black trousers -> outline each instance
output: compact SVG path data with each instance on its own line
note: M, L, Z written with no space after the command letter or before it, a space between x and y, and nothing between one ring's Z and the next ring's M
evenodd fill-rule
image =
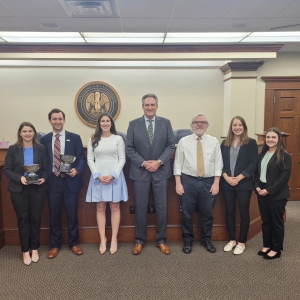
M135 208L135 229L136 233L135 242L139 244L143 244L146 242L147 226L148 204L149 194L151 186L152 186L154 197L154 202L156 214L156 243L166 243L167 229L167 195L168 179L159 181L151 180L147 181L134 181Z
M287 201L287 199L277 200L272 200L270 195L262 196L258 195L258 203L262 221L263 246L272 250L276 252L283 250L284 232L284 222L283 218Z
M250 219L249 209L251 196L252 194L252 190L247 190L243 191L233 189L231 190L223 190L225 200L226 212L226 220L229 237L230 240L236 240L236 222L235 218L236 208L236 199L239 207L240 215L240 232L238 242L242 243L246 243L249 229Z
M21 193L11 193L11 200L17 217L19 234L22 252L28 252L29 249L34 250L38 249L40 246L40 236L41 218L44 205L45 195L45 191L39 192L36 185L32 184L24 187Z
M48 198L50 217L50 244L51 248L60 248L62 241L61 214L62 202L64 201L65 206L67 215L68 231L68 243L70 247L77 245L79 243L78 222L77 215L78 201L78 197L79 193L70 191L67 181L67 177L58 177L53 174L51 180L51 186L48 190Z
M214 177L206 178L199 178L183 174L181 176L181 182L183 186L184 190L184 194L181 198L182 216L181 223L182 231L182 235L184 242L191 242L194 240L193 225L193 213L195 212L195 208L197 204L199 209L201 220L201 241L203 242L211 240L213 224L213 208L215 204L216 200L216 196L212 196L210 192L211 187L214 181Z

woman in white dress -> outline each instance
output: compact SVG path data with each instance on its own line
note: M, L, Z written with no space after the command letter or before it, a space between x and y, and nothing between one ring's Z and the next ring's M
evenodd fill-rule
M109 113L102 113L99 117L95 132L88 141L87 157L88 165L91 171L91 178L89 184L86 198L86 202L97 202L97 221L100 238L100 245L99 250L102 255L106 250L107 239L105 235L106 217L105 213L107 202L110 202L112 234L110 249L110 253L113 254L117 252L117 237L120 221L120 201L128 201L128 193L124 175L122 170L126 161L125 150L125 145L122 137L117 134L114 122Z

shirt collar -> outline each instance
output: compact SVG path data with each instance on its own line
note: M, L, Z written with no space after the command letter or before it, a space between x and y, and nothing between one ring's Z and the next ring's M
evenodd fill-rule
M144 119L146 123L148 120L151 120L149 119L144 115ZM156 116L154 116L152 120L154 123L155 121Z
M198 139L198 135L197 135L194 133L192 133L192 134L196 140ZM202 139L205 139L206 135L205 132L202 136Z
M64 129L58 134L61 136L65 136L65 129ZM53 137L55 137L57 133L53 132Z

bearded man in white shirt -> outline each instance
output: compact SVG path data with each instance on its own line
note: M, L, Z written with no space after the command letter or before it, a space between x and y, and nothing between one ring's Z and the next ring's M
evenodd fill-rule
M184 243L183 252L187 254L191 253L192 249L192 244L194 239L193 228L193 214L198 203L201 220L201 244L209 253L216 253L216 248L212 245L211 240L213 224L213 208L216 201L216 196L219 191L219 181L222 173L223 163L219 142L216 138L205 133L209 124L204 114L198 114L192 119L191 126L193 133L181 139L177 146L174 164L174 172L176 183L176 193L181 196L182 218L181 222L183 239Z

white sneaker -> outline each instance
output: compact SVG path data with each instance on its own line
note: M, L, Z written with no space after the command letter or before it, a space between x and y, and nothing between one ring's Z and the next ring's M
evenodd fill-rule
M239 245L238 244L235 248L233 253L236 255L238 255L243 253L245 249L245 246L243 247Z
M226 252L230 252L236 245L236 243L233 244L230 242L226 244L223 250Z

